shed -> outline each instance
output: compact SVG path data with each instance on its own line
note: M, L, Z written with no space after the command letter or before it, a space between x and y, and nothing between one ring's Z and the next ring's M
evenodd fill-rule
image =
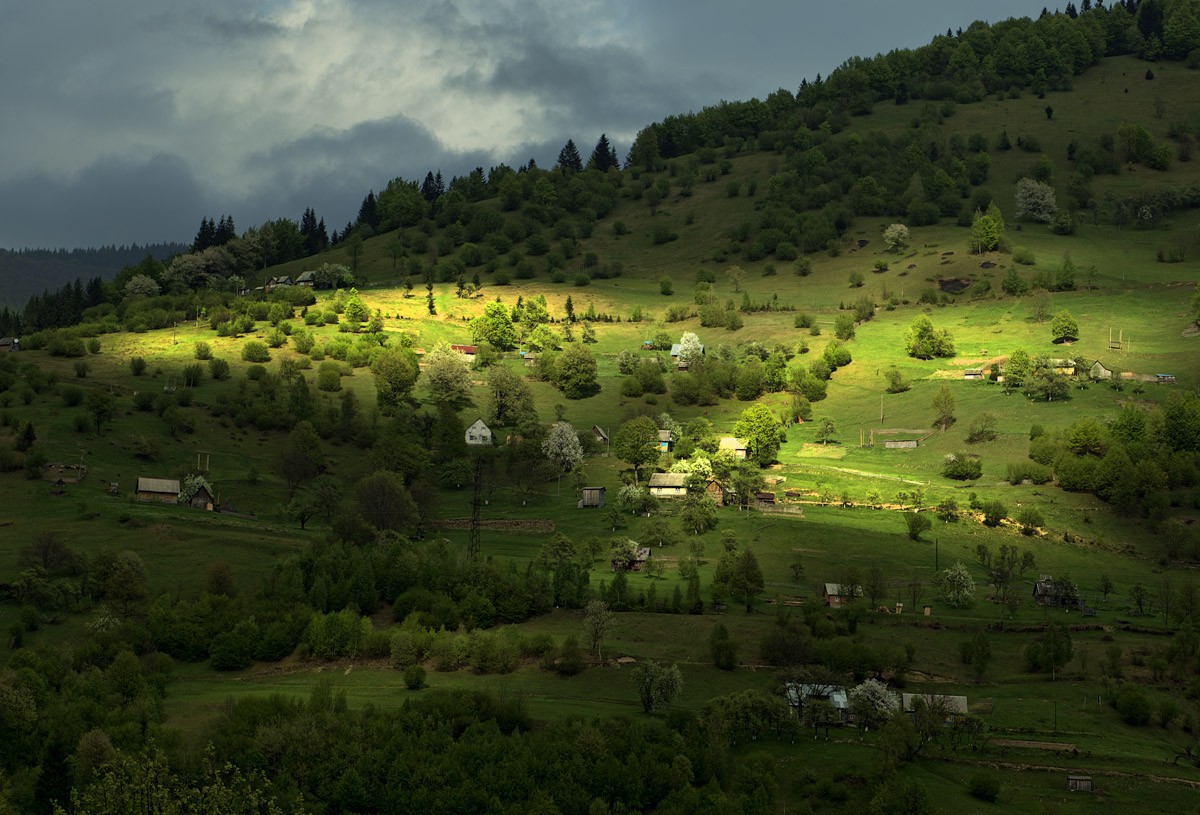
M215 503L215 499L209 490L205 486L200 486L199 488L189 501L189 505L196 508L212 511Z
M525 367L533 367L537 365L539 358L538 354L530 352L523 352L522 357L523 363Z
M474 345L468 345L452 344L450 347L451 350L467 356L474 356L477 351L477 347Z
M136 497L138 501L154 501L166 503L177 503L180 490L180 480L168 479L139 477L137 480Z
M677 368L680 370L687 370L688 364L680 358L680 353L681 343L675 343L671 345L670 356L677 361ZM703 357L705 353L705 347L702 343L700 346L700 353Z
M718 506L723 506L725 503L725 499L727 491L724 485L716 479L711 479L706 482L705 489L706 493L715 501Z
M687 493L685 473L656 473L650 476L648 488L652 496L663 498L684 497Z
M20 345L19 338L13 337L0 338L0 352L14 352L19 351Z
M776 494L773 492L755 492L755 501L760 505L765 505L774 506L776 503Z
M919 438L913 438L909 439L889 439L884 442L885 449L906 449L917 448L920 442Z
M668 429L658 431L659 450L664 453L670 452L673 447L673 435L672 431Z
M295 280L295 285L313 289L315 285L315 277L313 271L305 271L298 276Z
M465 437L467 445L486 446L491 446L493 442L491 429L479 417L472 425L468 427L465 433Z
M984 371L980 368L972 368L964 370L963 375L964 380L982 380L984 377Z
M605 430L598 425L594 425L592 431L597 440L602 443L607 447L610 443L609 436Z
M728 451L737 459L747 459L747 450L746 443L734 437L722 437L719 441L718 452Z
M1095 788L1093 778L1089 776L1075 775L1068 775L1068 789L1072 792L1094 792Z
M605 487L584 487L582 490L582 498L577 504L577 508L590 508L588 507L602 508L605 503Z
M1096 360L1090 368L1088 375L1091 380L1110 380L1113 375L1113 371L1105 366L1101 361Z
M1175 375L1169 374L1161 374L1155 374L1155 381L1159 383L1174 383L1176 379Z

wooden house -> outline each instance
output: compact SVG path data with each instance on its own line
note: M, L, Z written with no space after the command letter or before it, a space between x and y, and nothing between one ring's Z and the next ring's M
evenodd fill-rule
M582 498L577 504L577 508L602 508L605 504L605 487L584 487L582 490Z
M451 350L472 358L474 357L477 351L477 347L474 345L468 345L452 344L450 347Z
M295 280L295 285L311 289L315 287L316 282L314 272L310 271L305 271L298 276Z
M776 506L776 494L773 492L755 492L755 498L756 504L760 506Z
M180 490L180 480L168 479L139 477L137 480L136 495L137 500L142 501L160 502L173 504L178 502Z
M523 352L522 355L523 365L526 367L532 367L536 366L539 360L538 354L530 352Z
M1155 381L1161 384L1175 383L1176 379L1175 375L1169 374L1161 374L1155 374Z
M651 495L660 498L681 498L686 496L687 491L685 474L679 473L655 473L650 478L648 487Z
M658 431L658 436L659 448L661 453L669 453L673 448L673 434L671 430L664 429Z
M606 431L598 425L594 425L592 431L597 441L605 445L606 450L610 443L610 438Z
M1110 380L1113 376L1113 371L1105 366L1101 361L1096 360L1090 368L1088 375L1091 380Z
M734 437L722 437L719 441L718 452L723 452L728 451L737 459L743 460L747 458L747 450L746 443Z
M190 506L208 511L212 511L215 504L215 498L206 487L201 486L188 502Z
M1079 607L1080 603L1077 586L1069 581L1061 580L1055 580L1052 576L1041 575L1034 585L1033 592L1033 598L1038 605L1071 609Z
M290 286L294 285L293 278L289 275L276 275L268 279L263 288L265 293L269 293L282 286Z
M837 685L798 683L791 682L785 686L785 697L790 707L799 715L808 703L818 701L828 702L836 711L841 723L845 723L848 719L849 713L848 693L845 687Z
M823 600L828 607L835 608L844 606L854 598L862 596L862 590L860 586L846 587L836 583L825 583L823 587ZM851 597L851 591L854 593Z
M482 446L491 446L493 443L492 432L480 417L466 429L465 436L466 443L469 445Z
M0 353L19 351L20 347L19 338L13 337L0 338Z
M964 370L963 375L964 380L980 380L984 379L984 370L981 368L972 368Z

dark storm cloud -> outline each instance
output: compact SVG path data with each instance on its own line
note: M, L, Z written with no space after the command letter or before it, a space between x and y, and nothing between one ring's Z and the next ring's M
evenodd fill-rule
M363 194L397 176L419 179L432 168L448 177L502 162L551 164L568 137L586 158L600 133L606 132L623 158L636 131L652 121L717 102L765 95L829 71L852 55L919 45L937 33L984 19L1037 14L1041 4L1017 0L1005 7L973 0L930 0L918 4L857 0L819 5L775 0L734 4L712 0L570 0L416 0L401 4L380 0L212 0L163 4L146 0L124 0L82 5L50 0L8 9L0 40L0 128L0 246L51 245L190 239L201 217L232 213L241 227L315 207L331 228L354 217Z
M0 182L0 245L42 247L64 246L63 235L71 235L71 244L80 246L158 242L164 240L189 240L196 229L190 214L206 209L205 195L185 161L177 156L157 155L140 162L105 159L96 162L66 182L39 171Z

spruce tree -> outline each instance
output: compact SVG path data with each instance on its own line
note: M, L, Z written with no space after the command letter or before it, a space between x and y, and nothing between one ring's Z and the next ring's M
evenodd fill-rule
M557 162L557 168L564 170L570 170L576 172L582 171L583 167L582 161L578 150L572 139L568 139L568 141L560 151Z

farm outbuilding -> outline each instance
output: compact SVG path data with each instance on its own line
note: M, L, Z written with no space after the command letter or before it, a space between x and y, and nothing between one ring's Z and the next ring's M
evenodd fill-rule
M1113 376L1113 371L1104 365L1101 361L1096 360L1090 368L1088 375L1091 380L1110 380Z
M15 352L20 350L20 343L19 338L13 337L0 338L0 353L7 352Z
M706 493L715 501L718 506L724 506L727 490L723 484L715 479L710 479L706 484L705 489Z
M1075 775L1068 775L1068 789L1072 792L1095 792L1095 787L1093 778L1089 776Z
M582 495L581 499L577 504L577 508L602 508L605 504L606 487L586 487L582 489Z
M972 368L964 370L963 375L964 380L980 380L984 379L984 371L980 368Z
M687 491L685 474L679 473L656 473L650 476L649 485L649 491L652 496L663 498L685 497Z
M215 504L215 499L211 492L204 486L200 486L189 501L189 505L196 508L212 511Z
M295 280L295 285L311 289L315 287L315 274L311 271L305 271L298 276Z
M594 425L592 431L596 439L607 447L610 443L610 439L608 433L598 425Z
M845 687L836 685L797 683L788 683L785 687L785 697L790 707L798 713L810 702L817 701L829 702L837 712L840 719L843 723L847 720L849 713L848 693Z
M916 438L910 439L889 439L884 442L885 449L910 449L918 447L920 440Z
M670 452L673 447L673 434L671 430L668 429L658 430L658 439L660 451L664 453Z
M860 586L848 586L844 587L840 584L834 583L825 583L823 586L823 600L828 607L835 608L841 607L850 601L854 597L862 597L862 590Z
M1053 368L1055 373L1061 375L1074 376L1076 372L1076 361L1068 358L1063 358L1059 359L1048 359L1047 364Z
M927 706L941 706L949 718L959 715L966 715L969 710L967 697L954 695L922 694L903 693L901 697L902 701L902 708L905 712L913 713L919 700Z
M140 501L146 501L168 503L177 503L180 491L180 480L169 479L140 477L137 479L136 498Z

